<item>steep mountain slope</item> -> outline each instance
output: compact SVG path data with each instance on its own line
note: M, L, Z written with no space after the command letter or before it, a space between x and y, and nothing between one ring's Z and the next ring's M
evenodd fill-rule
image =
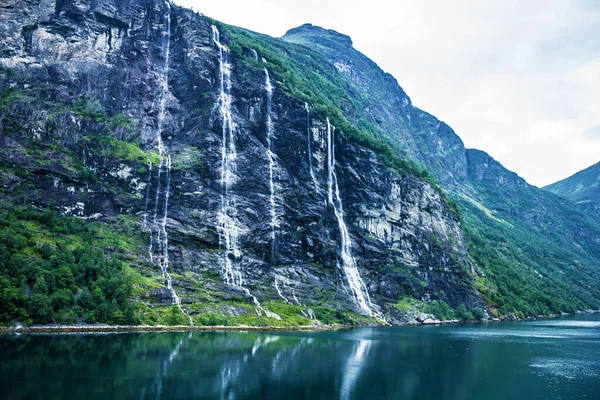
M324 322L414 322L421 310L441 318L483 316L482 308L503 316L598 308L600 296L598 281L600 230L569 202L530 186L482 152L467 150L449 126L413 106L396 81L351 47L349 37L307 25L293 30L282 40L231 27L160 0L105 0L90 3L75 1L10 0L0 17L0 230L0 277L3 286L0 316L4 322L96 321L122 323L297 325ZM456 201L452 201L432 180L431 174Z
M348 119L396 142L402 150L425 167L442 186L461 206L470 251L485 277L478 282L478 287L491 309L500 309L503 315L513 311L531 315L581 307L585 304L596 304L600 290L597 279L600 262L600 226L571 204L528 184L516 174L506 169L484 152L466 149L458 136L445 123L414 107L396 80L351 46L351 40L344 35L307 24L291 30L282 39L309 47L323 54L347 82L342 86L356 104L343 110ZM556 273L566 268L577 271L571 280L568 274ZM485 242L484 257L481 247ZM533 268L538 274L529 274ZM528 298L524 301L524 292Z
M317 92L300 100L294 91L302 90L300 77L284 67L274 54L234 42L226 27L164 1L124 0L84 3L65 1L55 3L13 0L1 18L2 44L0 153L2 192L2 279L7 288L2 303L2 319L37 322L86 320L118 323L297 324L387 320L392 323L415 320L407 311L413 298L443 307L485 307L473 287L473 276L458 215L435 185L423 179L417 168L395 154L387 144L353 128L338 109ZM86 259L96 245L104 256Z
M599 162L567 178L544 187L544 189L557 195L569 199L584 208L596 211L600 211L600 162Z

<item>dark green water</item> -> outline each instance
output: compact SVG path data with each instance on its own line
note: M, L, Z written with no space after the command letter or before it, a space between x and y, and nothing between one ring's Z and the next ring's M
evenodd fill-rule
M516 323L498 323L411 327L367 328L327 332L256 333L252 332L176 332L109 334L22 335L0 335L0 397L8 399L42 398L51 399L188 399L470 399L600 399L600 315L589 315L562 319Z

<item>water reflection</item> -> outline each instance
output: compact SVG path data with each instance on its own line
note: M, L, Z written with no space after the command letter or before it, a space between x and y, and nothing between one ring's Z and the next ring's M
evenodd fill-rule
M367 328L328 332L165 332L89 335L0 335L0 390L4 397L14 399L37 398L83 398L87 400L113 398L158 399L404 399L540 399L594 397L600 390L600 318L587 316L579 319L526 323L400 328Z
M350 395L353 391L360 373L362 367L366 364L364 358L370 347L372 341L366 340L359 340L354 349L346 364L345 370L341 387L341 392L340 399L350 399Z

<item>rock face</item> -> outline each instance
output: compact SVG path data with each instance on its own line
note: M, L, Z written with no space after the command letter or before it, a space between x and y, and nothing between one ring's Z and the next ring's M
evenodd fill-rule
M375 312L385 313L393 323L403 318L392 305L406 295L422 300L441 299L452 305L483 306L472 284L472 270L458 216L430 183L411 175L399 175L389 170L374 152L351 141L344 132L327 127L327 118L313 116L304 104L283 93L276 78L273 82L272 105L268 108L264 69L259 60L252 68L218 46L230 44L227 36L216 37L209 21L191 11L153 0L78 1L8 0L0 18L0 88L3 92L0 160L4 167L0 176L5 204L31 202L41 207L53 204L66 214L109 223L122 214L133 217L150 242L156 276L165 267L183 278L164 282L175 290L155 289L147 295L164 305L181 299L185 307L205 296L225 302L235 299L247 302L273 300L310 306L318 305L365 314L351 291L340 248L343 232L330 199L331 170L328 160L332 157L355 266ZM230 56L231 115L223 117L223 50ZM234 227L239 253L228 252L227 227ZM241 278L238 284L226 284L226 268L230 263ZM227 225L223 225L224 196L230 199ZM333 36L340 46L352 46L349 37ZM430 124L426 113L406 117ZM223 163L235 163L230 175L223 176ZM438 123L434 129L442 136L449 127ZM139 254L140 265L148 265L148 254ZM273 128L272 144L268 143L268 120ZM408 97L399 92L396 99L402 105ZM241 57L254 57L247 48ZM201 283L201 293L190 282Z

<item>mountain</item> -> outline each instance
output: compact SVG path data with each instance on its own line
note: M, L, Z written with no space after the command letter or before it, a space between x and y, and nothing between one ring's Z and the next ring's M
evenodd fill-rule
M126 324L295 325L330 323L412 323L429 318L517 317L599 308L600 228L571 202L529 185L483 152L465 148L459 137L444 123L415 107L394 78L353 48L350 37L306 24L278 39L233 27L161 0L59 1L9 0L0 17L0 277L3 286L0 317L4 323L102 322Z
M568 199L576 203L586 209L590 209L596 211L600 211L600 162L599 162L567 178L544 187L544 189L557 195Z
M471 258L479 269L475 279L477 288L490 310L497 310L502 316L514 312L521 315L536 315L570 308L569 304L575 300L591 305L598 296L598 262L600 255L600 229L597 222L590 221L587 215L572 204L533 186L513 172L509 171L486 153L475 149L466 149L462 141L448 125L415 107L394 78L380 69L377 65L351 46L351 41L344 35L307 24L291 30L282 39L307 46L325 56L345 82L337 86L345 88L346 96L333 99L334 103L346 105L340 108L348 120L377 137L384 137L399 152L423 166L459 206ZM565 279L565 273L572 278Z

